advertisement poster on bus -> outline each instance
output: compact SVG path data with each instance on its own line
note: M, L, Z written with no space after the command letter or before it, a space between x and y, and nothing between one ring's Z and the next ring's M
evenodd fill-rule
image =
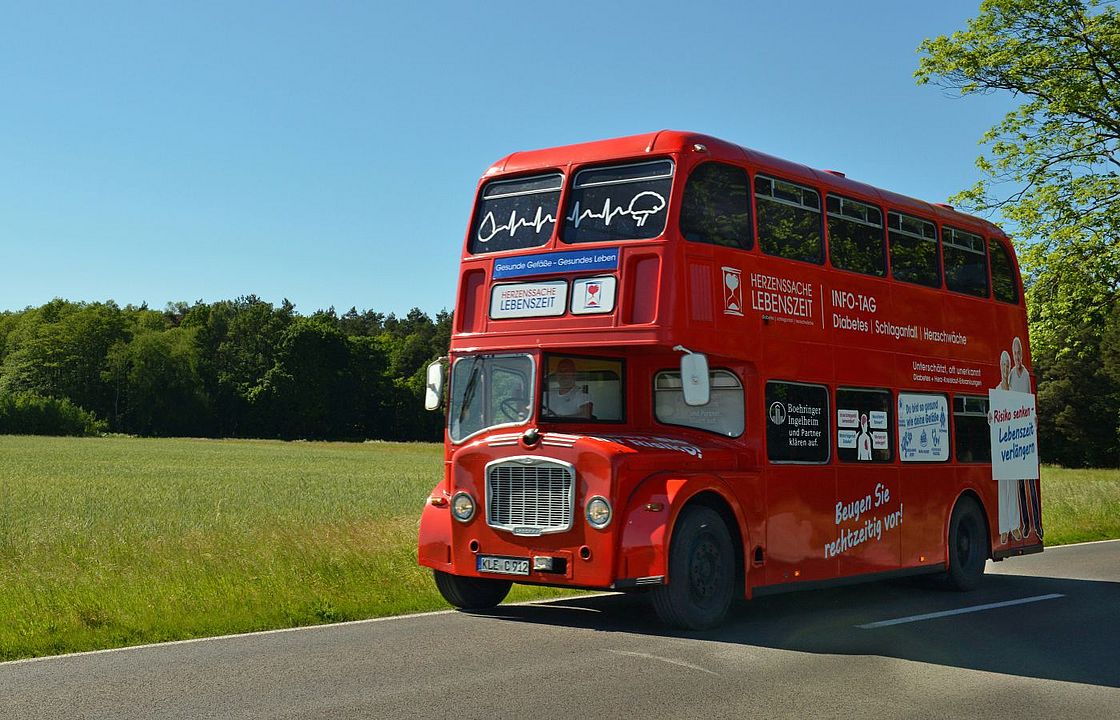
M989 417L991 456L993 479L999 483L999 530L1001 543L1006 543L1009 539L1022 540L1034 533L1038 541L1042 540L1041 506L1038 488L1039 472L1036 403L1032 390L1029 371L1023 363L1023 344L1018 336L1011 342L1011 351L1002 351L1000 355L1000 381L989 393Z
M903 461L926 462L939 462L947 460L949 455L948 420L948 405L946 396L936 394L899 393L898 404L899 440L899 455Z
M1039 479L1039 471L1035 395L1028 393L991 389L989 395L991 421L990 425L993 479L1000 480Z

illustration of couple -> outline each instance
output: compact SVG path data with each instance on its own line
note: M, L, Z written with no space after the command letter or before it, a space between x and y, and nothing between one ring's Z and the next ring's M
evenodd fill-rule
M1033 529L1040 543L1043 537L1038 480L999 480L999 527L1001 544L1007 544L1009 536L1017 542L1029 536ZM1006 391L1031 393L1032 389L1029 371L1023 364L1023 346L1019 337L1015 337L1012 343L1012 350L1010 354L1005 350L1000 355L1000 382L994 389Z

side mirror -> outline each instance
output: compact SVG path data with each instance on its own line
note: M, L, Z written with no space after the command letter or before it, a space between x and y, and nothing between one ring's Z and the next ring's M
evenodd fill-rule
M708 362L706 356L700 353L687 353L681 357L681 375L682 389L686 406L700 406L708 404L710 400L710 386Z
M444 362L447 358L439 358L428 365L426 373L425 404L425 409L431 411L438 410L442 403L443 391L446 379L446 367Z

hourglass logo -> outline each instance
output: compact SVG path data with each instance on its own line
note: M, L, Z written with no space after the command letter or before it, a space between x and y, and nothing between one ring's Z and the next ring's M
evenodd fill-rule
M585 289L585 296L584 307L588 309L597 308L601 308L602 283L597 281L586 282Z
M722 267L724 288L725 308L724 313L730 315L743 316L743 308L741 282L741 270L730 267Z

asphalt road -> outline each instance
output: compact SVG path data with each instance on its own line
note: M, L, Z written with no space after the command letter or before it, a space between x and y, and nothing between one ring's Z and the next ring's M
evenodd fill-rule
M982 590L961 594L893 582L770 597L737 606L730 623L715 632L670 634L661 630L645 604L633 596L607 595L536 605L506 606L485 614L442 613L0 664L0 717L7 718L452 718L640 717L645 718L867 718L1120 718L1120 541L1048 549L1044 554L992 564ZM944 612L957 613L894 622Z

